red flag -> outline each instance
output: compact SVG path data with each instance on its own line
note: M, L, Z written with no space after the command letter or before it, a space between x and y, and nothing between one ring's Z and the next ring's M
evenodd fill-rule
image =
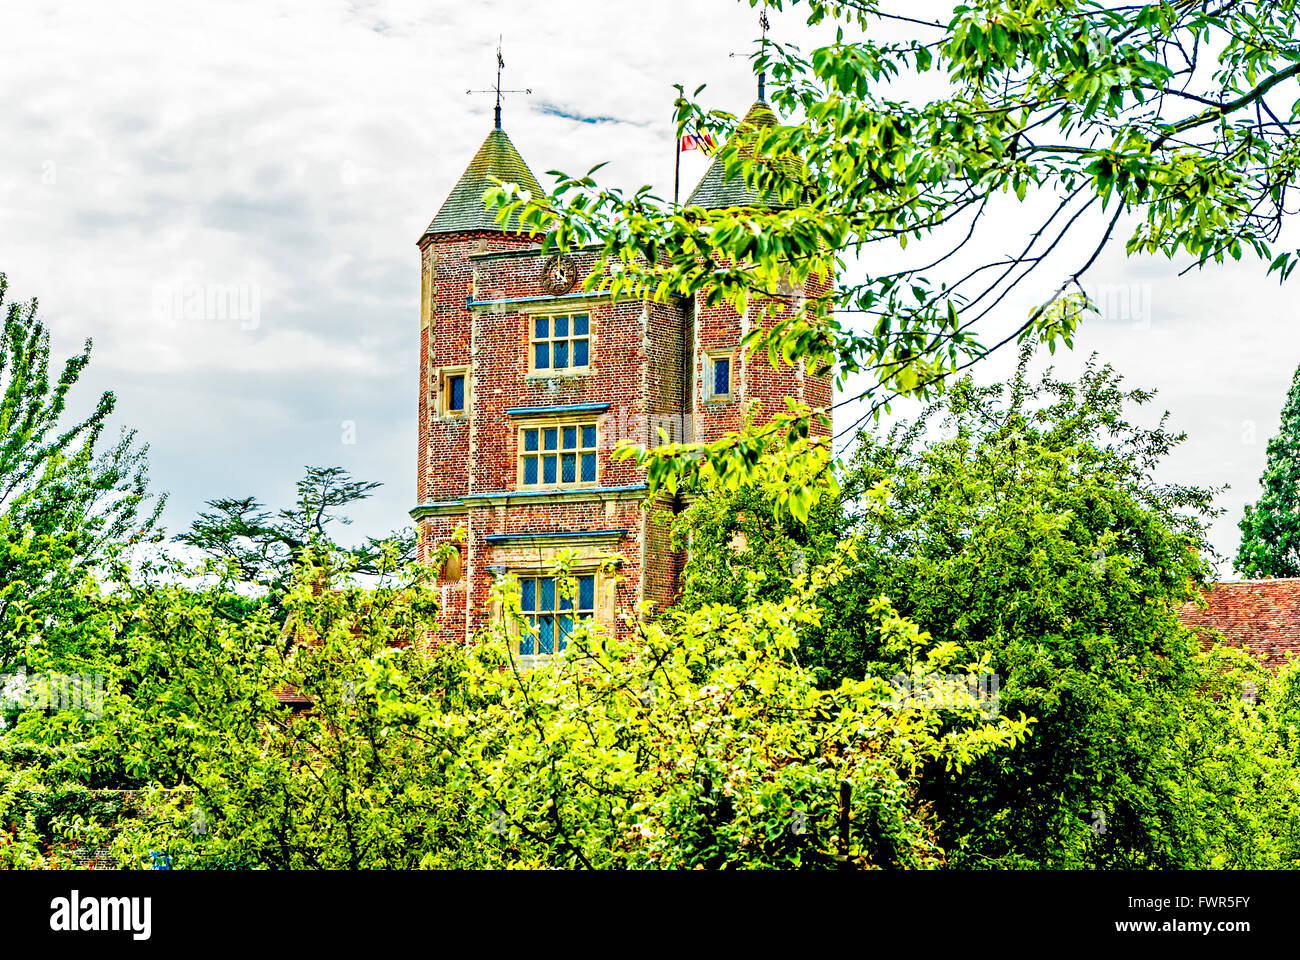
M711 134L697 131L693 133L687 133L681 139L679 148L681 152L699 150L710 156L716 149L716 144Z

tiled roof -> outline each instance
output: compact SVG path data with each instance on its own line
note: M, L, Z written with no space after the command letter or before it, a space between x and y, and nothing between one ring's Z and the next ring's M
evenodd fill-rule
M1284 666L1287 652L1300 658L1300 578L1288 578L1217 583L1205 592L1206 607L1187 605L1179 611L1179 617L1185 626L1216 631L1230 644L1244 648L1267 666L1275 668Z
M761 197L759 191L747 185L743 176L737 174L727 179L724 161L720 157L715 159L696 188L686 202L687 206L699 206L709 209L720 209L732 207L759 206L775 209L784 207L769 193ZM754 103L742 121L739 130L743 131L747 124L751 129L776 125L777 118L766 102L761 100Z
M310 698L300 693L295 689L286 685L275 690L274 694L279 702L284 705L299 708L311 706L313 702Z
M494 179L509 183L514 182L537 197L544 192L533 174L503 130L498 128L491 131L427 229L424 235L485 231L498 233L514 232L518 225L517 217L511 216L508 232L484 207L483 193L495 184Z

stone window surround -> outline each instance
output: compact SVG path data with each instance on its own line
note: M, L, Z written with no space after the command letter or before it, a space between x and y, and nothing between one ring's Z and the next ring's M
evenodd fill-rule
M470 413L472 400L472 369L470 365L460 365L438 366L431 364L430 379L430 407L436 419L451 420L467 419ZM449 378L458 375L464 377L464 408L458 411L450 411L445 407L450 397Z
M628 531L608 531L611 536L590 538L585 542L563 543L564 537L558 534L529 551L526 560L516 553L509 559L487 565L497 578L512 575L518 577L543 577L555 575L555 561L560 549L576 550L577 555L568 566L567 573L573 577L591 575L595 577L595 624L611 627L616 621L616 592L618 577L616 570L621 564L609 546ZM549 662L563 654L519 654L519 624L511 623L507 629L514 654L522 669L531 669ZM500 607L494 603L489 610L489 616L495 620L501 616Z
M522 492L580 490L586 488L599 488L604 468L600 456L602 431L599 417L594 415L565 415L561 416L536 416L518 419L513 425L516 451L516 489ZM557 459L557 482L548 484L542 481L540 457L549 451L544 451L541 431L552 427L560 431L555 452ZM575 472L576 480L572 482L563 482L559 479L562 475L563 432L564 427L575 427L579 430L578 438L579 446L572 451L578 456ZM595 479L591 481L581 481L581 454L585 452L594 452L596 456L596 470ZM538 483L524 485L524 458L533 456L539 457ZM524 447L524 430L535 429L539 431L539 450L527 452ZM581 446L581 432L583 427L592 427L596 433L596 444L592 449Z
M549 302L531 303L519 312L525 323L523 367L527 380L556 380L565 378L590 377L598 373L597 357L598 351L598 318L592 302L585 300L578 302L557 300ZM546 318L553 323L555 317L572 317L585 315L588 319L588 361L586 366L580 367L569 366L558 371L553 368L539 369L534 368L535 353L534 346L535 319ZM571 332L568 341L573 339Z
M736 351L735 347L706 349L704 352L703 388L705 402L713 404L725 404L733 401L738 397ZM729 392L725 394L714 394L714 360L725 359L729 361L728 382Z

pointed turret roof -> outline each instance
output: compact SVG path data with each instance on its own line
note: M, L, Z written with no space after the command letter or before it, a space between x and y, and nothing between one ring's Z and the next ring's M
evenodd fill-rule
M761 197L759 191L749 186L742 175L737 173L728 180L723 159L719 156L713 162L686 202L687 206L695 205L709 209L754 206L777 209L785 206L772 197L770 191ZM754 103L737 128L737 133L776 125L778 121L770 106L764 100L760 99Z
M485 207L482 198L485 191L496 184L493 180L516 183L537 197L544 192L530 169L503 130L498 127L491 131L423 235L487 231L497 233L512 232L518 227L518 218L513 214L507 227L503 227Z

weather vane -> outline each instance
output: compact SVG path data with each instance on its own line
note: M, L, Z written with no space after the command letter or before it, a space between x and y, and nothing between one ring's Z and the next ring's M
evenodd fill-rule
M767 13L767 5L766 0L760 13L759 24L761 32L761 51L764 59L766 55L767 33L770 28L770 23ZM765 87L766 75L765 70L761 70L758 77L758 98L759 102L765 102ZM737 53L731 52L728 57L734 58Z
M531 88L525 89L505 90L501 89L501 76L505 66L502 54L502 38L499 37L497 52L497 75L495 89L473 90L467 90L467 94L490 93L495 93L496 100L495 105L495 129L501 129L501 99L503 94L517 93L531 95Z

